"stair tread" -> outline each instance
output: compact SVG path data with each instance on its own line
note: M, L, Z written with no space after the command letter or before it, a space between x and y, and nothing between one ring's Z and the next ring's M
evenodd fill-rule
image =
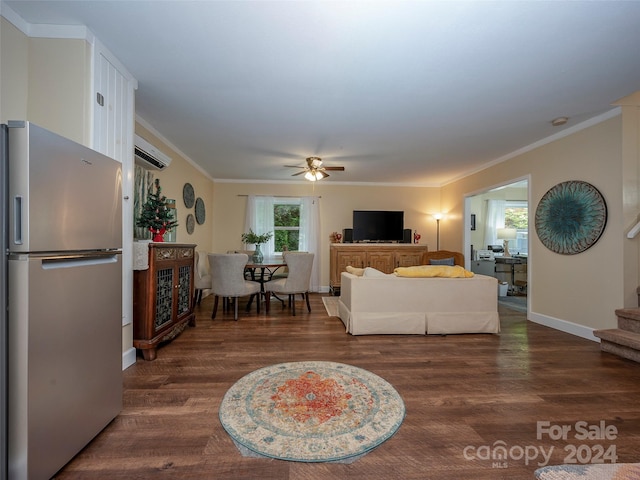
M615 313L617 316L631 319L635 320L640 321L640 308L623 308L621 309L617 309L616 308Z
M592 333L603 340L615 343L640 350L640 333L631 332L626 330L616 329L606 329L602 330L596 330Z

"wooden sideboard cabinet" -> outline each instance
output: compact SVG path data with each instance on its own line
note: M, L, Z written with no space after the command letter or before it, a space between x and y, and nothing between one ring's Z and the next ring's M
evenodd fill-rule
M170 243L149 243L149 268L145 270L134 270L133 327L133 346L141 351L145 360L155 360L159 344L171 340L181 333L188 325L195 326L195 318L193 301L194 295L194 259L195 245Z
M350 265L358 268L371 267L386 273L392 273L396 267L414 266L424 264L428 247L424 245L404 244L350 244L332 243L330 247L330 290L337 296L339 292L342 272L346 271L346 267Z

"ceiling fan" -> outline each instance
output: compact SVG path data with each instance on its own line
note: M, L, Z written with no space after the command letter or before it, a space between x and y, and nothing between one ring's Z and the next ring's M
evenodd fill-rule
M345 171L345 166L324 166L321 157L308 157L306 159L307 167L287 165L284 167L295 168L302 168L303 170L291 176L296 176L304 174L304 178L310 181L317 181L330 176L325 171Z

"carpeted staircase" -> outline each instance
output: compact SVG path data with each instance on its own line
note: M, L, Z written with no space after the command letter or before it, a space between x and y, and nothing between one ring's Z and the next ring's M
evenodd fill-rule
M601 350L607 352L612 353L640 363L640 308L629 308L627 309L617 309L615 312L618 318L618 329L595 330L593 334L601 339Z

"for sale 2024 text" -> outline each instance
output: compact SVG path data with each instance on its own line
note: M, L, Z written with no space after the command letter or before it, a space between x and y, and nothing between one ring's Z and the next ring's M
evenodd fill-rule
M537 440L541 440L547 437L552 440L576 441L612 441L618 438L618 428L613 425L608 425L602 420L596 424L591 424L585 421L579 421L572 424L553 424L548 421L537 421ZM584 444L577 445L570 443L563 448L567 454L564 459L564 463L572 464L603 463L617 463L616 445Z

